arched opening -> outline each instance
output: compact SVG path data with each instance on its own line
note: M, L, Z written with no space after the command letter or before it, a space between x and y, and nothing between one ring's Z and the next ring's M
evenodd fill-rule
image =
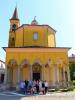
M8 68L7 73L7 77L8 81L7 79L8 83L10 83L14 85L18 82L17 81L18 69L16 60L13 59L8 62L8 65L7 70Z
M24 59L21 63L21 81L30 80L30 65L28 60L26 59Z
M59 66L59 81L62 82L63 82L63 68Z
M4 73L1 73L0 78L0 82L3 83L4 83Z
M32 66L32 70L33 74L32 72L33 76L33 80L37 80L35 81L40 80L41 80L41 65L40 64L36 62L36 64L35 62Z
M16 28L17 28L15 23L14 25L13 23L12 27L12 31L14 31L15 33Z
M68 75L66 70L65 72L65 79L67 83L68 81Z

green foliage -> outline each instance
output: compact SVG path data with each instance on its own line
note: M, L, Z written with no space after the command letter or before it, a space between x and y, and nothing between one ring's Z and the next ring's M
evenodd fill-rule
M75 90L75 81L71 82L73 83L73 87Z
M48 92L55 92L57 90L53 89L48 89Z
M71 91L71 89L62 89L61 92L67 92Z
M70 72L71 80L75 80L75 76L73 75L75 71L75 62L71 62L69 65L70 68Z

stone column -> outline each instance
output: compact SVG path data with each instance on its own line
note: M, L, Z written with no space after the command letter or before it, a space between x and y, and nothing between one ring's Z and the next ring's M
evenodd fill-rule
M32 82L33 78L33 74L32 65L30 65L30 79Z
M44 80L46 80L46 76L45 69L45 64L43 65L44 69Z
M59 73L58 62L56 65L56 82L59 82Z
M63 80L65 83L65 70L63 66Z
M50 87L52 84L52 62L50 61L47 63L49 64L50 74Z
M52 83L52 63L50 63L50 80Z
M65 87L66 86L65 75L65 68L63 67L65 67L63 63L62 73L63 77L62 75L63 82L62 80L62 86Z
M10 83L10 68L8 68L7 71L7 82Z
M68 80L67 84L69 88L73 88L72 85L72 83L70 79L70 72L69 65L67 65L67 76Z
M57 62L55 70L56 74L55 73L56 80L55 84L57 89L58 87L59 89L59 71L58 64Z
M21 65L18 65L18 83L20 83L21 79Z
M42 66L42 80L44 80L44 76L43 65Z
M16 91L20 91L19 82L20 84L21 78L21 65L19 63L18 68L18 74L16 87Z
M5 73L4 80L4 84L8 83L7 82L7 73L8 75L7 70L7 65L5 65Z
M70 71L69 66L68 64L67 69L68 81L68 82L72 81L70 79Z

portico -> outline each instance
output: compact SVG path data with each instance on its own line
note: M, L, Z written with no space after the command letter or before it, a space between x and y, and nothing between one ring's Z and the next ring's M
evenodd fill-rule
M34 80L41 80L45 81L45 80L49 82L49 86L55 86L60 83L63 85L64 80L68 82L69 80L70 82L69 73L69 69L68 69L66 64L64 62L65 59L64 58L62 55L69 49L65 48L45 48L44 51L43 48L36 48L38 49L32 48L34 49L30 48L4 48L7 51L5 52L9 52L7 56L7 78L6 82L8 83L12 83L14 87L17 83L20 83L20 81L29 80L33 81ZM60 59L56 59L59 58L59 50L61 53ZM13 52L15 52L18 57L19 54L19 58L16 58L15 54ZM55 59L53 55L52 54L52 53L57 55ZM13 57L14 56L15 59L12 59ZM21 55L21 54L22 51L23 55ZM67 60L66 58L66 62L67 64ZM43 52L42 54L42 49L43 51ZM22 56L22 58L21 60L21 56ZM11 54L13 53L13 55ZM56 51L53 51L54 50ZM34 53L35 52L37 53ZM43 54L44 53L44 56ZM68 73L65 73L66 72Z

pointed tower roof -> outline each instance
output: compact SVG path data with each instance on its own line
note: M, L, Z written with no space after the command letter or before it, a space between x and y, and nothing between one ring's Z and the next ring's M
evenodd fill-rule
M16 7L13 14L12 18L9 20L19 20L18 15L17 7Z

